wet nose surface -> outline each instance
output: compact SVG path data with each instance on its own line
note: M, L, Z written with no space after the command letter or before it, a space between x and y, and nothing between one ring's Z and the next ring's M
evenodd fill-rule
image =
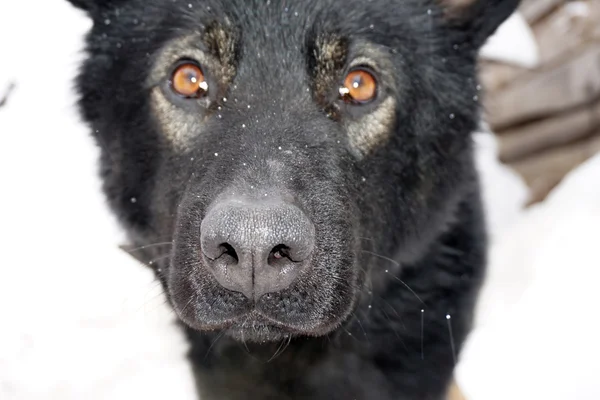
M263 294L277 292L289 287L302 271L307 268L309 259L314 249L315 235L314 225L299 208L282 200L271 200L267 202L259 202L252 200L234 200L223 200L210 210L201 224L201 246L205 261L218 282L227 289L240 292L249 298L258 300Z

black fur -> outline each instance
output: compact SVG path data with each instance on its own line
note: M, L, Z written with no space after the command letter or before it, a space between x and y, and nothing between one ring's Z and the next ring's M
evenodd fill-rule
M95 19L86 43L88 55L78 80L82 111L102 149L101 165L105 191L111 205L127 229L133 246L145 246L139 256L154 268L183 324L191 344L191 357L202 399L375 399L438 400L443 399L453 375L456 356L470 328L474 305L485 270L485 232L470 138L479 121L475 67L478 48L517 5L517 0L473 0L469 6L455 6L456 0L311 0L301 1L269 0L70 0ZM255 197L282 193L293 197L315 224L318 241L310 270L290 288L258 301L263 317L248 312L254 307L240 294L222 289L207 271L200 256L199 227L209 205L226 191L239 191ZM381 52L379 97L396 99L390 138L362 157L351 147L346 127L373 110L348 106L331 97L348 64L365 43ZM201 44L223 69L211 72L215 83L207 105L169 97L168 75L152 81L160 53L169 41L199 33ZM184 128L191 137L181 149L169 141L151 101L152 90L161 90L177 110L198 123ZM319 64L319 42L332 39L341 49L330 65ZM223 40L232 45L223 50ZM234 70L230 80L222 78Z

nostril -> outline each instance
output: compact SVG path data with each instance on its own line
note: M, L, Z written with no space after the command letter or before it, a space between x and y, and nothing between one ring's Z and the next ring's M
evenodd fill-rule
M282 244L279 244L272 249L268 257L268 264L272 266L276 266L281 264L283 262L293 261L290 255L290 248Z
M217 258L227 257L233 260L236 264L240 261L238 255L233 246L232 246L228 243L223 243L219 245L220 251L221 249L221 255Z

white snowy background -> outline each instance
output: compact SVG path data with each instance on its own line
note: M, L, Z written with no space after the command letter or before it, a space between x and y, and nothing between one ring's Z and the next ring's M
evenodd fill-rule
M72 81L81 53L82 37L92 23L64 0L0 1L0 99L13 81L16 85L6 105L0 111L0 400L59 399L194 399L193 381L184 356L186 345L150 272L116 247L124 239L101 195L96 163L98 152L75 111ZM496 162L494 137L483 132L477 135L478 159L484 185L492 236L490 271L478 311L477 324L462 355L456 377L468 400L600 399L600 324L600 155L574 171L543 204L522 211L527 192L517 176ZM484 50L484 56L531 66L536 62L536 45L521 18L512 18Z

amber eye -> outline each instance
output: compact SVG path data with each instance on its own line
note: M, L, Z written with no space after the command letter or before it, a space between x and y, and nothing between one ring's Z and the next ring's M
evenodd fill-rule
M205 94L209 88L205 77L200 67L196 64L190 62L179 65L174 71L171 80L171 84L174 91L180 95L188 98L199 97Z
M375 99L377 92L377 82L372 73L364 69L354 69L347 74L344 80L344 84L339 91L341 98L348 102L363 103L367 103Z

